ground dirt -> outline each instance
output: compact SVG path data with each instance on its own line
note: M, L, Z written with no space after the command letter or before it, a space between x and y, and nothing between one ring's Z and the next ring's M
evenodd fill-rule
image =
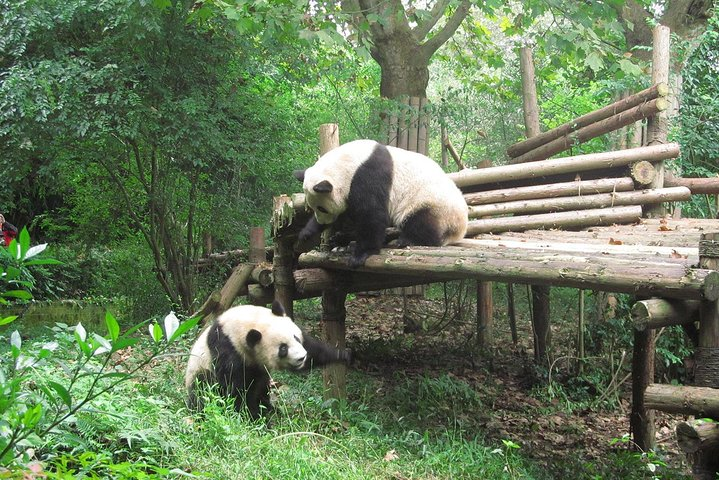
M533 360L531 327L528 318L518 318L518 343L513 345L505 313L495 307L492 349L481 353L476 352L473 332L476 327L472 321L458 321L446 312L443 301L431 301L421 297L407 297L383 294L378 296L356 296L347 302L347 342L357 353L356 368L375 375L390 377L397 369L408 375L448 375L461 379L492 401L491 408L478 413L474 421L484 436L501 444L502 438L520 444L522 453L547 466L569 460L602 461L613 451L631 448L630 442L616 442L629 432L630 389L631 381L625 378L628 367L619 375L624 381L615 394L615 409L580 407L568 408L563 399L548 394L546 370L544 375L538 374ZM689 473L684 456L677 448L672 429L682 418L657 412L657 441L662 460L679 472ZM561 326L552 325L553 357L574 356L573 332L563 332ZM560 360L550 369L558 378L561 371L570 372L575 368ZM406 322L418 330L413 333L404 333ZM439 322L441 328L426 330L427 325L435 325Z

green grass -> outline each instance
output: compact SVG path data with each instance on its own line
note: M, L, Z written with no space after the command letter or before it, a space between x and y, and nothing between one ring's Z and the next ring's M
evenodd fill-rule
M141 478L278 479L531 479L574 478L578 479L653 478L646 467L648 460L624 450L608 456L603 463L587 463L579 455L561 461L539 464L509 438L484 438L487 421L493 417L493 405L502 405L502 390L489 382L468 382L440 368L383 370L368 368L351 369L347 380L349 401L324 401L320 372L301 375L282 372L273 375L279 386L272 391L276 412L269 427L263 421L251 422L245 413L235 413L228 402L209 393L209 400L202 414L191 413L184 407L183 369L190 340L185 340L174 353L158 358L142 375L98 399L34 448L50 478L74 479L95 478ZM63 369L50 363L37 369L38 378L62 376ZM528 418L541 413L529 406L523 414ZM5 355L7 340L0 340L0 357ZM67 363L74 357L57 353ZM142 348L136 348L132 355L140 355ZM666 474L660 478L682 478Z

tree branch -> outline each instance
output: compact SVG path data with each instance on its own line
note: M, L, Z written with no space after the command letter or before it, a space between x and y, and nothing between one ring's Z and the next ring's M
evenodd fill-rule
M426 21L418 23L416 27L412 29L412 33L418 43L422 42L439 20L439 19L443 17L445 9L449 3L450 0L437 0L430 13L430 17Z
M451 38L454 33L469 13L470 3L468 0L463 0L454 13L441 30L421 46L421 51L425 54L427 58L431 57L438 48Z

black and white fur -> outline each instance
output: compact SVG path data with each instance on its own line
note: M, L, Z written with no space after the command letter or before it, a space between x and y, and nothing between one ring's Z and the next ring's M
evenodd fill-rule
M188 394L188 407L195 410L202 409L202 404L196 392L199 383L219 386L220 394L233 399L235 410L239 412L245 404L252 419L258 419L262 405L268 413L272 411L269 392L271 371L282 370L302 371L332 363L348 362L350 358L349 351L336 349L306 334L286 315L280 302L274 302L271 309L248 305L234 307L226 311L208 328L202 332L192 347L185 374L185 384Z
M326 153L311 167L303 171L296 171L295 176L302 181L307 205L313 210L314 215L300 233L299 241L305 241L323 229L326 225L334 223L340 215L347 215L359 233L356 246L348 264L354 268L363 265L368 256L379 252L385 238L385 229L389 226L398 227L401 231L397 246L418 245L442 246L463 238L467 230L468 208L460 190L434 161L421 154L367 140L358 140L345 144Z

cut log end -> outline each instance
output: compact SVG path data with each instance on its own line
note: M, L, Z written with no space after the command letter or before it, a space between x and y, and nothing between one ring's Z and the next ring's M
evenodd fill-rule
M653 182L656 177L657 172L653 165L647 161L641 161L635 163L631 165L630 170L630 174L634 181L640 185L645 186L649 185Z
M705 277L703 286L702 291L704 298L709 301L714 301L719 300L719 271L712 271Z

